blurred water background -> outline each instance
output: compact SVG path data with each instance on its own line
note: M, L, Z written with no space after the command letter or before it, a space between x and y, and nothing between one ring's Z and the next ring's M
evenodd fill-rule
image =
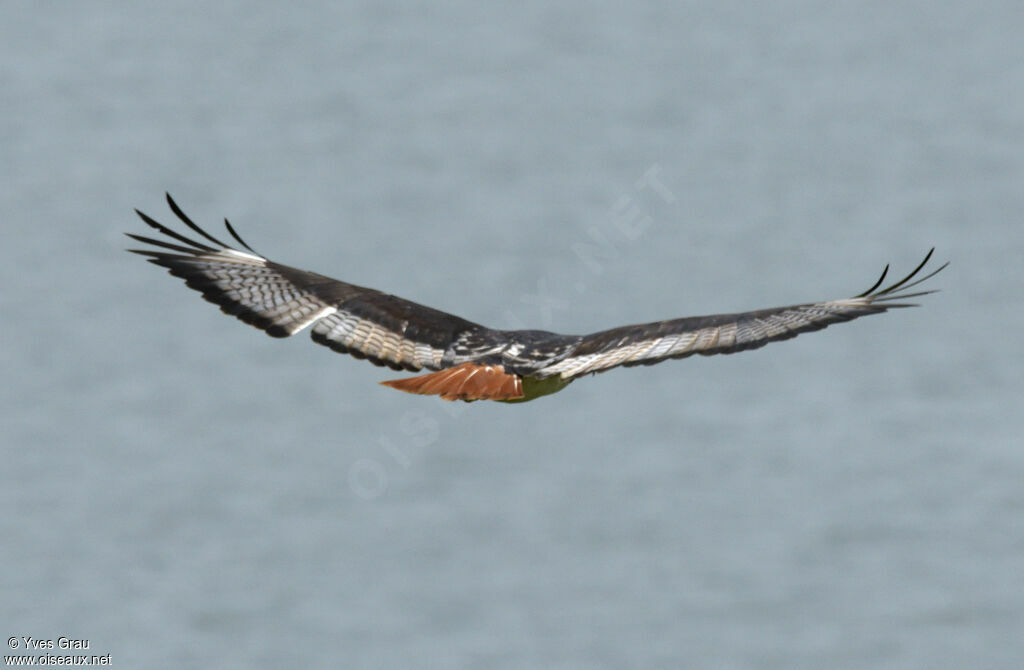
M1024 180L1024 8L1019 2L849 3L393 3L4 3L0 8L1 387L0 631L9 636L86 638L119 667L487 668L1020 668L1024 662L1024 476L1021 334ZM909 271L932 245L949 266L922 308L859 320L750 353L608 372L528 405L451 405L378 387L394 374L296 339L278 342L223 316L176 281L126 253L123 231L144 232L133 206L168 221L164 190L211 230L227 215L250 244L273 259L398 294L488 325L581 333L632 322L843 297L865 290L886 262Z

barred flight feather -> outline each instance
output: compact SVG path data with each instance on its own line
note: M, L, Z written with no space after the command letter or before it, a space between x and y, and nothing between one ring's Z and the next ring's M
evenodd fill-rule
M227 247L201 229L186 216L168 194L168 204L182 222L217 247L193 240L166 227L141 212L136 211L146 223L176 243L128 233L131 238L155 248L129 250L148 257L150 262L164 267L225 312L276 337L288 337L312 325L311 338L318 343L376 364L404 370L441 369L445 352L453 340L463 333L486 329L466 320L371 289L342 282L320 275L273 262L255 253L225 221L230 233L248 252Z
M175 216L204 241L198 241L170 229L136 210L143 221L168 239L127 234L148 247L130 250L165 268L226 312L274 337L289 337L309 327L312 340L335 351L398 370L433 370L431 374L383 383L403 391L440 395L443 399L523 401L559 390L578 377L619 367L646 365L696 355L728 354L755 348L866 315L912 306L904 300L935 292L910 290L944 269L948 263L918 278L935 249L929 252L915 270L899 281L881 290L889 266L868 290L852 298L737 313L683 318L621 327L582 336L531 330L495 330L402 298L270 261L250 248L225 218L225 229L244 251L226 245L195 224L167 194L167 202Z
M677 359L696 354L707 355L732 353L761 347L771 342L789 339L801 333L823 329L829 325L896 308L910 307L915 305L895 301L928 294L935 291L905 292L946 268L947 263L913 282L909 282L925 265L932 255L933 249L915 270L902 280L883 290L877 291L888 271L888 265L880 279L870 290L852 298L741 313L685 318L617 328L583 337L578 346L562 360L539 371L537 375L542 378L556 375L570 380L586 374L604 371L619 366L627 367L653 364L669 359Z

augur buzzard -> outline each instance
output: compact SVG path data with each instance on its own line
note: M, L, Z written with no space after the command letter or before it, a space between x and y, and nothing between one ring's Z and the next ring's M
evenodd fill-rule
M888 309L914 306L902 301L935 291L909 291L945 268L948 263L914 280L932 256L933 248L913 272L886 288L881 288L889 266L870 289L851 298L729 314L691 317L619 327L587 335L564 335L538 330L496 330L386 293L273 262L252 250L225 219L226 230L244 250L232 248L207 233L185 215L168 193L167 201L174 214L205 241L196 241L170 229L136 209L144 222L177 243L128 233L129 237L156 248L130 250L167 269L224 311L274 337L288 337L310 326L313 341L340 352L397 370L432 373L380 383L410 393L438 395L445 400L522 402L559 391L578 378L620 366L646 365L689 356L735 353Z

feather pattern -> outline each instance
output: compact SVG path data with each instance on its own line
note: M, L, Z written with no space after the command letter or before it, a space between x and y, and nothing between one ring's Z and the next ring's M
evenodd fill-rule
M165 268L226 312L274 337L288 337L309 327L313 340L336 351L394 369L444 371L387 383L391 387L411 392L437 394L446 399L528 399L557 391L579 377L619 367L645 365L696 355L728 354L755 348L866 315L914 305L905 300L935 292L912 289L944 269L948 263L918 277L934 252L933 248L912 273L883 289L888 265L870 289L851 298L729 314L691 317L619 327L583 336L532 330L497 330L385 293L271 261L253 250L225 218L225 229L242 250L230 247L196 225L167 194L168 207L199 239L193 239L166 227L137 209L138 216L164 238L127 234L148 247L130 250Z
M946 263L924 276L911 281L924 267L933 254L933 248L914 271L901 280L882 290L878 290L888 271L888 265L879 280L866 292L852 298L729 314L692 317L615 328L582 337L573 350L560 360L539 370L536 375L541 378L557 375L564 379L573 379L586 374L604 371L619 366L651 365L665 360L683 358L693 355L727 354L761 347L771 342L792 338L801 333L819 330L833 324L892 309L916 306L903 300L929 294L935 291L907 291L946 268Z
M183 213L171 197L167 195L169 207L183 223L214 246L191 239L164 226L145 214L136 210L144 222L175 242L132 234L127 235L151 248L129 250L149 257L151 262L166 268L224 311L274 337L288 337L310 326L312 339L337 351L396 369L414 371L446 367L445 354L454 359L456 352L449 350L458 339L487 329L455 316L384 293L273 262L255 253L225 220L227 231L246 251L231 248L204 231Z

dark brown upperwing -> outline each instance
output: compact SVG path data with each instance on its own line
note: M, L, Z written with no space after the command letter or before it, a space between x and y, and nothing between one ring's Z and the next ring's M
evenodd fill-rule
M621 366L651 365L669 359L683 358L696 354L706 355L725 354L762 347L770 342L788 339L803 333L822 329L829 325L892 309L915 306L902 300L928 294L935 291L907 292L913 287L930 278L946 267L948 262L926 275L911 282L932 256L933 249L912 273L885 289L878 290L888 271L888 266L871 289L853 298L766 309L739 313L692 317L620 327L584 336L569 356L541 370L537 376L546 377L556 374L568 379Z
M228 231L247 251L242 251L225 245L204 231L186 216L168 195L168 202L173 212L190 228L212 244L198 242L168 228L141 212L139 216L150 226L175 242L132 234L128 236L151 247L129 250L149 257L150 262L166 268L224 311L274 337L288 337L312 325L312 339L337 351L396 369L413 371L444 368L443 354L461 335L485 328L459 317L394 296L274 262L252 251L225 220Z

